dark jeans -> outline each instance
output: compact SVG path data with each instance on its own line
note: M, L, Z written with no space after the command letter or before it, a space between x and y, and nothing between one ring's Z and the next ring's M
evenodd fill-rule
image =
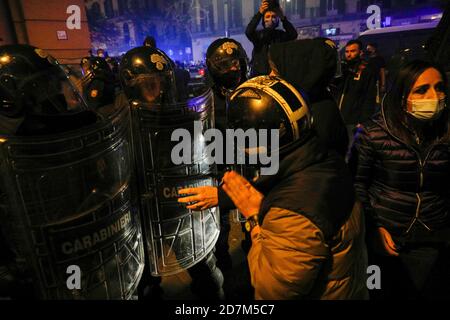
M381 272L381 290L370 290L371 299L379 300L402 299L450 299L450 247L448 243L426 243L420 244L406 243L400 250L398 257L385 256L381 256L369 250L369 265L379 265Z

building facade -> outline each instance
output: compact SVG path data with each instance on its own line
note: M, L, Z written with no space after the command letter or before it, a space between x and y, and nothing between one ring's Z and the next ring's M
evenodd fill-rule
M185 59L191 54L191 42L190 17L194 1L174 0L86 0L85 4L88 18L91 28L92 47L106 49L110 55L120 55L134 47L141 45L147 35L156 38L157 46L175 56Z
M67 64L78 64L81 58L87 55L91 47L89 27L84 6L84 0L48 0L44 2L39 0L0 0L0 45L15 44L27 44L44 49L61 62Z
M368 29L367 20L374 13L368 10L369 6L376 5L380 8L379 16L381 23L379 27L425 22L430 12L430 8L437 8L446 1L443 0L278 0L285 14L297 29L300 38L309 38L321 36L329 37L342 47L348 40L358 37L359 33ZM243 36L247 24L260 7L261 0L195 0L197 10L193 11L194 16L192 30L195 56L198 60L203 57L208 44L213 38L228 35L242 39L242 43L248 54L252 53L252 44Z
M249 55L253 47L244 34L247 25L260 6L262 0L86 0L85 5L92 33L92 43L94 48L105 48L113 54L123 53L133 47L141 44L146 35L155 36L159 47L167 52L175 60L202 60L211 40L219 37L230 36L240 39ZM444 0L279 0L281 6L291 22L297 27L299 38L307 38L319 36L328 36L341 45L348 40L356 37L368 28L366 21L372 13L367 11L368 7L375 4L380 8L381 27L386 26L420 22L421 17L426 16L429 6L438 7Z

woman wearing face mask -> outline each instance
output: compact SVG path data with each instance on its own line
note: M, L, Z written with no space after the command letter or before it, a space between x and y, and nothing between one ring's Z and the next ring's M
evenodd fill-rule
M373 298L395 299L402 298L449 298L450 267L450 123L448 103L447 80L444 72L433 64L418 60L409 63L401 68L391 90L385 95L380 113L359 128L353 149L350 164L355 176L355 185L358 195L364 206L367 225L367 242L369 250L369 264L374 264L380 267L381 275L381 290L371 290Z

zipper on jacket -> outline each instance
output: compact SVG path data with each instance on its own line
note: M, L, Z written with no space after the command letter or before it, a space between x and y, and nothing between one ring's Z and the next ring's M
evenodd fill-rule
M408 234L415 223L418 222L425 228L429 231L432 231L424 222L419 219L421 203L421 198L419 194L417 193L416 192L417 204L417 205L414 219L413 219L408 228L405 234Z
M420 170L420 191L423 187L424 178L423 175L423 171L429 156L430 156L431 152L437 145L433 146L432 146L427 153L423 162L423 164L420 158L419 159L419 163L421 167Z
M418 222L429 231L433 230L424 223L424 222L419 219L421 203L420 191L422 191L424 181L424 177L423 173L425 165L431 152L434 148L434 146L430 148L430 149L427 153L423 162L422 161L420 156L421 155L417 153L420 168L419 181L419 189L417 193L416 192L417 203L415 215L406 232L407 235L416 221L417 222Z
M424 165L419 157L420 174L419 172L419 189L418 191L420 192L422 190L423 186L424 179L423 174Z
M416 193L417 203L415 214L415 215L406 232L404 233L408 234L415 223L418 220L419 216L421 203L421 199L419 193Z

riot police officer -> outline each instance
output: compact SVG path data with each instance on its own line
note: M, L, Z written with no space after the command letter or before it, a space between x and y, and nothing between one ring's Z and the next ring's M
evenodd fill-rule
M177 204L177 190L188 185L213 185L214 166L208 165L203 153L205 145L197 135L202 132L193 131L195 121L200 122L202 128L212 127L212 94L210 90L199 96L187 101L178 101L173 64L164 52L152 47L144 46L132 49L125 54L120 65L120 76L125 96L121 95L118 99L128 99L133 115L133 136L141 206L144 222L144 229L146 240L149 271L154 276L160 277L177 273L187 269L192 278L191 290L202 299L223 299L223 276L215 264L213 249L219 233L218 210L212 209L194 211ZM175 164L171 156L175 144L171 139L173 131L180 127L189 132L199 147L194 147L194 152L190 157L192 163ZM147 281L155 283L155 279L150 277Z
M227 100L234 89L247 80L248 70L248 59L245 50L239 42L231 38L220 38L211 43L207 50L206 56L207 74L208 81L213 90L214 94L215 127L220 130L223 136L225 136L227 127ZM209 186L183 189L178 192L182 195L190 195L179 199L179 202L189 204L186 208L196 209L216 206L220 207L221 217L220 215L221 226L220 234L215 249L215 255L217 259L217 266L221 269L224 274L226 282L232 279L231 268L232 270L232 261L229 251L229 246L228 241L231 228L230 223L230 210L235 209L234 205L222 189ZM243 251L247 253L251 244L249 235L242 225L245 238L241 244ZM220 179L229 167L223 164L217 165ZM248 286L243 289L251 294L251 288ZM226 146L224 143L223 150L223 155L226 155Z
M81 80L81 85L84 99L91 108L97 108L114 102L115 94L115 90L114 75L110 67L103 57L83 57L80 64L83 76Z
M143 238L141 232L140 221L132 195L131 171L132 167L130 143L129 109L107 104L96 110L90 109L72 83L57 60L43 50L27 45L0 46L0 221L3 243L0 247L0 256L8 258L0 268L3 272L0 281L0 297L20 298L25 294L38 299L128 299L132 297L142 274L143 266ZM72 271L73 283L68 278Z
M215 119L216 127L223 131L226 127L226 98L237 86L247 80L248 66L248 59L245 50L239 42L230 38L220 38L211 43L207 50L206 56L207 74L210 80L212 88L215 94Z
M242 45L236 40L229 38L221 38L216 40L207 48L206 61L208 73L213 82L213 88L215 95L215 122L216 126L224 135L227 127L226 106L228 97L234 89L247 80L248 70L248 57ZM228 243L230 228L231 230L229 215L231 204L222 189L218 190L221 209L221 232L216 246L216 250L215 254L218 260L218 265L223 271L232 269L232 261L228 251L229 247ZM251 243L247 240L242 243L245 252L246 247ZM226 170L225 166L219 166L222 174Z

